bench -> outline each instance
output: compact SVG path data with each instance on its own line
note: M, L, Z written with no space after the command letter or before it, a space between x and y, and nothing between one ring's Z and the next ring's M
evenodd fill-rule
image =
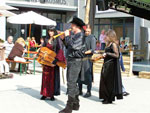
M150 72L141 71L140 73L139 71L139 78L143 78L150 79Z
M146 55L145 51L143 50L134 50L134 54L133 57L134 61L139 61L144 60L144 59Z
M22 64L28 65L26 64L33 63L28 61L27 62L23 62L19 61L9 60L7 57L6 62L11 63L20 63L20 74L21 76L23 72L22 71ZM25 68L25 75L27 71L26 65Z

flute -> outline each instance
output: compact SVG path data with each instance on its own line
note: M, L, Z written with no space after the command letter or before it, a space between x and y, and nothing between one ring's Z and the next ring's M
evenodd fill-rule
M53 36L54 39L60 36L65 34L65 32L61 32L60 34ZM68 29L70 31L73 29Z

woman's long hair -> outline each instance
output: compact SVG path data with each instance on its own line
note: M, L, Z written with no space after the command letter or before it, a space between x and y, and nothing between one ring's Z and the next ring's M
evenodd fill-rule
M108 36L109 42L108 46L110 43L116 43L117 45L117 41L118 39L115 31L111 29L109 29L105 34L107 38Z
M53 31L54 32L54 36L58 34L56 28L52 28L48 29L48 35L47 39L49 39L50 38L49 31ZM53 48L56 53L57 50L57 45L58 41L57 40L59 39L55 38L57 39L54 39L53 44Z
M21 37L20 37L16 40L15 44L16 43L22 44L21 43L25 44L25 40Z

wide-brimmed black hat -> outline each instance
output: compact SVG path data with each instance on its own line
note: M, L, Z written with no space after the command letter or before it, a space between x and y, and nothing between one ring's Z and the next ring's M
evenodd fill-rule
M78 18L79 17L74 17L72 21L70 23L74 24L82 28L84 28L82 27L86 25L85 24L82 19Z

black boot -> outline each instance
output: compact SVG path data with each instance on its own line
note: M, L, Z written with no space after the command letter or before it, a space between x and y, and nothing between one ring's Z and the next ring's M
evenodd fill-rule
M44 96L43 96L39 99L44 100L48 97Z
M105 100L101 103L106 104L112 104L112 101Z
M79 104L79 96L77 94L75 97L75 100L73 104L73 110L79 110L80 105Z
M51 101L55 101L55 99L53 95L50 99Z
M72 113L73 107L73 103L75 99L69 96L68 95L68 99L67 104L65 108L58 113Z
M84 96L86 98L87 98L91 96L91 92L87 92Z
M83 94L82 90L79 90L79 95L82 96Z

